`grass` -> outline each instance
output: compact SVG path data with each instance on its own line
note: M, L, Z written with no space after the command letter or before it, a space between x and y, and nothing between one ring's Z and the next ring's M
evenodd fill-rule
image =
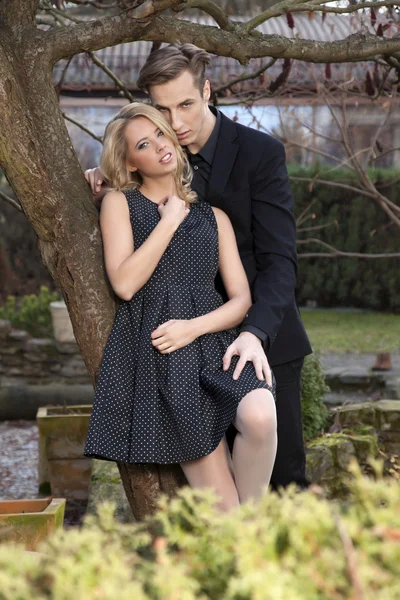
M345 312L330 310L301 310L302 319L314 350L322 352L342 352L373 353L389 351L397 353L400 349L400 315L370 312Z

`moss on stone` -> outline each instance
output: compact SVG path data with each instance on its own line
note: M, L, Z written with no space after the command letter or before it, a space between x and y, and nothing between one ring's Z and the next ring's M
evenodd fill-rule
M39 485L38 492L39 490L39 495L44 495L46 496L51 494L51 489L50 482L48 481L44 482L43 482Z

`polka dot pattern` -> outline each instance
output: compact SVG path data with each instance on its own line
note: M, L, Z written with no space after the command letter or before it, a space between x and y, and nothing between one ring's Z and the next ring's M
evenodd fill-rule
M212 452L218 445L235 416L238 404L245 395L255 388L269 388L266 383L257 379L252 363L247 363L239 379L235 382L232 377L238 357L234 357L228 372L222 370L222 358L228 346L238 336L238 329L234 328L216 333L203 335L187 346L169 354L161 354L151 345L151 333L158 326L170 319L188 319L205 314L221 306L223 301L213 285L218 268L218 230L214 214L209 203L196 202L176 232L149 281L128 301L121 301L103 356L84 452L85 456L129 463L148 463L171 464L202 457ZM129 207L135 250L146 240L160 219L157 206L137 190L130 190L125 193Z

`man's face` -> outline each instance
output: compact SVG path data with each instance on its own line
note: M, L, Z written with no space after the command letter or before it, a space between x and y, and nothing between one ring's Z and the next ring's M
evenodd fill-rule
M182 146L189 146L194 145L198 150L202 147L207 139L209 133L204 125L205 121L209 116L208 102L210 95L210 84L208 80L205 83L202 97L199 89L196 85L192 74L188 71L184 71L180 76L166 83L154 85L149 88L149 92L152 104L156 108L162 113L177 135L179 141Z

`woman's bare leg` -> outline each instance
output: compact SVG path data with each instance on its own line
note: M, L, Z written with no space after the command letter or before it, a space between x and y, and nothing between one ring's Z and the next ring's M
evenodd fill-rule
M239 505L238 493L235 484L229 465L227 453L227 444L224 436L217 448L210 454L197 460L181 462L180 465L188 481L189 485L193 488L212 488L220 499L217 505L221 511L227 511Z
M251 498L257 501L261 496L264 489L269 483L275 459L277 447L277 427L275 402L271 392L265 389L258 389L246 394L239 404L234 423L238 432L235 438L232 455L235 481L241 504Z

